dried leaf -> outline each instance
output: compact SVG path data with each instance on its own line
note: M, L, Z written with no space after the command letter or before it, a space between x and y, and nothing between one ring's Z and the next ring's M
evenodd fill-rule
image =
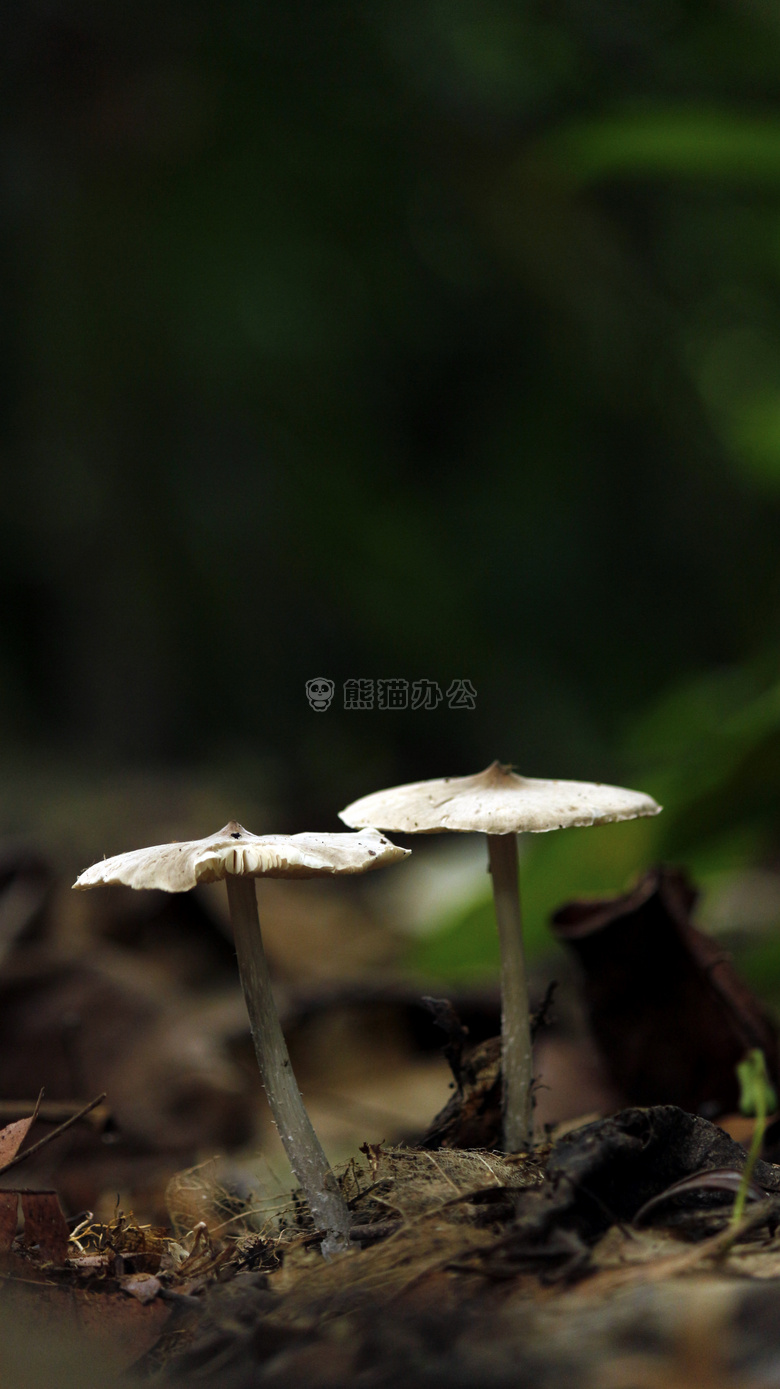
M680 870L663 867L649 871L630 894L609 900L570 903L554 914L554 933L578 955L584 971L584 991L592 1032L608 1077L624 1103L640 1105L675 1104L689 1112L724 1113L737 1109L739 1090L735 1068L747 1050L758 1048L765 1052L773 1083L777 1084L778 1031L717 944L694 927L690 918L697 894Z
M26 1244L31 1245L37 1244L43 1254L54 1263L63 1264L67 1253L69 1240L69 1231L62 1212L56 1192L52 1191L42 1192L21 1192L21 1198Z
M105 1097L105 1093L103 1093L81 1109L77 1111L55 1129L46 1134L22 1153L18 1154L7 1161L3 1171L22 1163L45 1147L69 1129L89 1112L97 1107ZM37 1117L38 1111L37 1106L31 1122Z
M16 1234L18 1205L18 1192L0 1191L0 1252L7 1252L11 1247Z
M734 1169L746 1159L743 1151L712 1123L670 1105L643 1109L633 1108L573 1131L558 1141L547 1158L543 1186L520 1193L511 1225L479 1257L480 1267L492 1278L514 1277L518 1265L528 1268L529 1250L538 1261L549 1246L552 1272L558 1259L559 1268L570 1274L569 1256L558 1238L560 1230L573 1231L588 1248L611 1227L632 1220L640 1207L672 1184L712 1170ZM780 1169L760 1160L756 1165L756 1181L775 1197L775 1201L755 1203L745 1223L758 1218L766 1220L780 1192ZM573 1272L583 1271L575 1264Z
M447 1035L447 1044L443 1050L456 1082L456 1090L445 1106L433 1119L420 1140L420 1145L427 1149L452 1148L493 1148L500 1145L502 1124L501 1037L493 1037L474 1045L468 1043L469 1029L464 1026L451 1002L445 999L422 998L437 1024ZM557 984L553 982L548 987L540 1007L531 1018L532 1040L547 1023Z
M743 1175L742 1171L734 1168L716 1168L695 1173L672 1184L645 1203L636 1214L633 1223L640 1224L650 1212L669 1199L688 1193L703 1191L718 1191L736 1194L740 1186ZM766 1191L751 1180L748 1186L748 1199L755 1201L765 1199Z
M34 1114L26 1118L15 1121L9 1124L0 1131L0 1172L13 1160L27 1135L37 1115Z
M491 1038L474 1046L465 1048L458 1060L458 1069L454 1072L458 1088L443 1109L437 1114L420 1140L421 1146L427 1149L452 1148L493 1148L499 1143L501 1130L501 1038Z
M135 1274L121 1280L122 1291L137 1299L140 1303L145 1304L154 1300L160 1291L162 1286L159 1279L151 1275L145 1274Z

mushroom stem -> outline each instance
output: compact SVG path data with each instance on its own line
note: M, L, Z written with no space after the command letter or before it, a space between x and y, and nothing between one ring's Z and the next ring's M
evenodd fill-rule
M532 1141L533 1132L531 1099L532 1053L528 996L522 940L522 929L518 877L517 834L489 834L488 851L501 953L503 1115L504 1147L512 1153L526 1149Z
M254 879L228 874L226 881L231 918L241 980L258 1064L272 1114L295 1177L303 1189L316 1224L327 1232L321 1249L326 1257L349 1247L350 1215L335 1178L306 1111L295 1078L273 997L269 972L261 935Z

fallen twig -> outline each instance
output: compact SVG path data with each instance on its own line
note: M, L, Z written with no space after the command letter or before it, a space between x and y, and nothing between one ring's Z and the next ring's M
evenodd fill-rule
M78 1112L77 1117L84 1117L85 1113L82 1106L73 1101L41 1101L40 1095L34 1116L41 1122L56 1124L72 1117ZM34 1109L35 1102L29 1100L0 1100L0 1125L15 1121L25 1117ZM109 1107L98 1107L88 1110L90 1126L99 1129L103 1128L110 1117Z
M10 1169L24 1161L54 1140L102 1103L106 1096L106 1091L98 1096L56 1128L44 1136L37 1142L23 1152L18 1154L0 1170L0 1175L4 1175Z

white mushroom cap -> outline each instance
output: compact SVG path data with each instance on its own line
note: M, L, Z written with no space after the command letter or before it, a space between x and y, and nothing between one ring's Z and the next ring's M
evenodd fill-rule
M496 762L477 775L412 783L374 793L357 800L340 812L340 818L351 827L378 826L397 833L433 833L446 831L481 832L496 835L524 832L544 832L565 827L588 826L658 814L662 808L648 795L609 785L522 777Z
M312 876L362 873L407 857L410 851L393 845L376 828L354 833L302 833L292 836L278 835L256 836L232 820L216 834L199 840L155 846L119 855L99 862L81 874L73 887L87 889L103 884L123 884L136 889L155 889L171 892L187 891L198 884L222 880L228 875L303 878Z

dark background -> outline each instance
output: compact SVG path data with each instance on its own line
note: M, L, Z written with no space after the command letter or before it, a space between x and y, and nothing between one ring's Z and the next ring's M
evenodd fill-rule
M281 1159L254 1066L221 886L185 895L69 891L76 873L105 854L212 833L234 816L255 832L335 830L347 801L400 781L476 772L497 757L531 776L611 780L657 796L664 814L624 824L521 837L521 893L533 1001L557 980L554 1020L537 1047L537 1118L545 1124L615 1107L588 1041L573 961L546 929L551 912L576 895L617 892L659 860L683 866L704 891L697 914L764 1000L780 1008L780 7L765 0L360 0L135 0L5 0L0 30L0 1101L78 1103L106 1090L114 1136L75 1131L32 1173L69 1208L165 1218L167 1178L216 1152L245 1155L244 1176ZM451 1094L441 1038L419 996L452 997L477 1039L498 1030L497 937L483 846L470 835L418 839L408 864L349 882L258 884L263 932L295 1067L315 1128L335 1162L367 1141L415 1141ZM345 680L471 681L474 709L345 710ZM304 685L317 676L337 683L329 710L311 710Z
M46 825L53 801L76 839L87 783L106 797L130 774L206 786L187 822L205 835L222 823L222 800L257 829L338 828L337 808L392 781L475 771L497 756L529 774L626 781L663 796L667 809L640 857L665 854L708 864L774 864L780 757L777 641L780 519L780 11L765 3L478 0L378 3L63 3L10 2L2 20L0 423L0 749L6 770L1 814L7 831ZM313 676L450 680L467 677L478 691L475 710L395 713L310 710L303 686ZM94 830L92 853L131 847Z

